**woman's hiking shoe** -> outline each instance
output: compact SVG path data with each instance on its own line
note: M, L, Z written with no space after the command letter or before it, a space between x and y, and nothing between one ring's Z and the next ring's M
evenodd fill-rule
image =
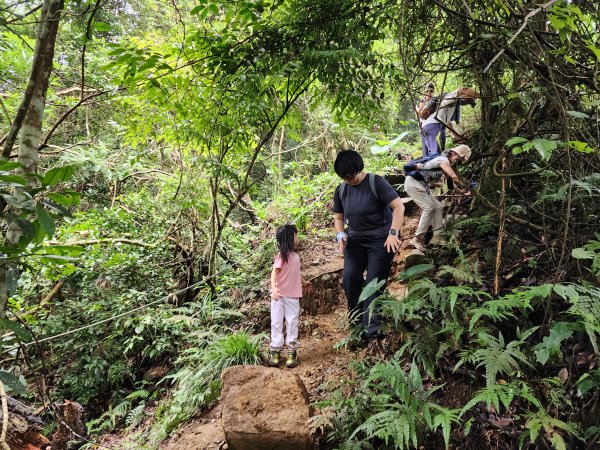
M288 352L288 354L286 362L286 367L291 368L293 368L297 366L297 352L294 350Z
M409 241L409 245L413 246L416 249L422 252L425 251L425 247L422 237L421 239L421 235L415 237Z
M434 235L430 241L430 244L433 245L445 245L447 244L447 240L441 235Z
M271 351L270 354L269 362L269 366L273 367L277 367L280 363L280 351L278 350L276 351Z

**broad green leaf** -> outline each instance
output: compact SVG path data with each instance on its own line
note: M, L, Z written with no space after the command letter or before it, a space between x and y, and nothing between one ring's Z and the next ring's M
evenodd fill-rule
M539 350L535 351L535 352L536 359L540 364L545 365L548 360L550 355L548 347L544 347Z
M599 61L600 61L600 48L597 47L591 44L590 44L586 46L588 47L587 48L591 50Z
M552 328L549 335L544 337L542 342L533 347L534 348L537 361L543 365L547 362L552 354L560 353L561 349L561 343L572 336L573 332L567 322L557 322Z
M570 148L572 148L581 153L591 153L595 151L593 147L591 147L588 143L580 141L568 141L567 143Z
M48 193L47 196L49 199L58 204L66 207L73 206L79 204L80 198L79 193L75 192L68 191L61 193Z
M40 258L41 263L57 264L61 264L69 262L79 261L80 258L75 257L71 256L61 255L56 255L48 254L50 255L45 255Z
M376 154L383 153L388 151L393 148L396 144L403 140L406 136L410 134L410 132L403 132L395 138L393 140L389 141L378 142L370 147L371 153Z
M18 337L20 341L25 342L32 342L32 336L30 332L26 329L22 327L22 325L17 322L4 318L0 318L0 329L7 329L14 332L17 337Z
M571 256L576 259L594 259L595 257L595 253L584 249L585 248L579 247L581 248L576 248L572 250L572 254Z
M22 167L22 164L18 162L8 161L9 160L0 159L0 171L9 171L17 168Z
M572 302L576 302L579 298L579 294L575 288L571 285L555 284L553 287L554 292L558 295L565 300Z
M3 182L7 184L15 185L19 185L23 186L27 185L27 180L23 177L18 175L8 174L2 174L4 175L0 175L0 182Z
M363 289L361 293L358 302L362 302L378 291L386 282L386 280L379 281L375 279L369 282Z
M19 394L26 394L26 388L24 384L15 376L11 373L0 369L0 381L6 386L15 392Z
M36 208L36 213L38 222L40 226L41 231L43 231L50 238L54 233L55 228L55 224L53 218L44 210L42 206L38 205Z
M61 182L68 181L72 176L74 172L74 166L67 165L65 166L51 169L43 176L42 181L42 186L52 186Z
M554 141L545 139L538 138L533 140L532 143L535 148L538 152L542 158L542 160L546 161L550 159L552 153L557 147L559 143L558 141Z
M403 279L408 279L420 274L424 273L434 268L434 265L430 264L420 264L413 266L406 270L401 272L400 275Z
M72 256L79 255L84 252L85 248L81 246L73 245L52 245L44 247L44 255L70 255Z
M578 111L568 110L567 113L568 114L573 117L581 119L589 119L590 116L588 114Z
M517 137L513 137L508 140L505 145L508 147L511 147L518 144L521 144L528 141L528 140L522 137L521 137L515 136Z
M104 22L94 22L93 27L95 30L103 32L110 31L111 29L110 25Z

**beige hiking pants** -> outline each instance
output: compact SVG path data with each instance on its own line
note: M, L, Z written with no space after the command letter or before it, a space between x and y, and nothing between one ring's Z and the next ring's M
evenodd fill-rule
M441 234L443 225L443 215L444 205L431 194L427 192L425 184L407 175L404 187L406 192L422 210L422 212L416 232L416 236L426 233L430 225L432 225L434 235Z

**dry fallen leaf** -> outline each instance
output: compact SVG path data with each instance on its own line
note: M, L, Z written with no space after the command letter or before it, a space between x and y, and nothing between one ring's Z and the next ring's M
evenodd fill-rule
M560 379L562 384L565 384L568 379L569 375L567 368L563 368L559 371L558 376L559 380Z

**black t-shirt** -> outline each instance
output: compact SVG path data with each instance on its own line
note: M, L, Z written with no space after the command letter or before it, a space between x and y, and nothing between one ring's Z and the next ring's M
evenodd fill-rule
M375 175L374 179L375 189L379 197L379 201L374 195L370 186L368 173L359 184L354 186L346 184L343 201L340 197L340 186L337 187L334 196L333 213L344 213L344 220L348 227L348 236L354 238L385 238L389 233L390 223L386 221L385 207L392 201L399 197L394 188L382 177Z

